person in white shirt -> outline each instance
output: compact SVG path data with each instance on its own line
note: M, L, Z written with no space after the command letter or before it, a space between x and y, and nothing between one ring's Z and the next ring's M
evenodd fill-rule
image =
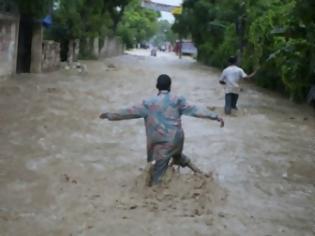
M238 95L240 91L240 87L238 83L241 79L245 79L253 77L256 73L256 71L249 75L246 74L243 69L237 66L236 64L237 60L235 56L231 56L228 61L229 62L229 66L223 70L219 80L220 84L224 85L225 93L225 113L227 114L231 114L232 109L236 109L237 111L237 102L239 95Z

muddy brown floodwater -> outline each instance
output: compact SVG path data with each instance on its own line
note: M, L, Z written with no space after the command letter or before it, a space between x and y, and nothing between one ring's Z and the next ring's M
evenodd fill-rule
M95 62L87 62L88 74L62 70L53 73L36 75L20 75L15 78L0 82L0 236L76 236L83 235L176 236L310 236L315 235L315 123L314 112L311 108L293 103L279 96L256 87L251 83L244 84L239 103L239 110L235 116L225 118L227 126L221 130L216 122L184 117L183 123L186 134L185 151L204 172L213 172L213 180L192 175L188 170L181 170L181 174L168 172L169 183L157 189L143 188L145 160L145 135L143 120L112 122L99 120L98 115L103 110L111 110L136 103L155 93L155 79L161 73L168 73L173 79L173 92L185 96L193 103L208 106L222 114L224 93L217 81L219 71L201 65L188 58L180 60L173 55L161 53L156 57L149 57L149 51L132 51L127 55Z

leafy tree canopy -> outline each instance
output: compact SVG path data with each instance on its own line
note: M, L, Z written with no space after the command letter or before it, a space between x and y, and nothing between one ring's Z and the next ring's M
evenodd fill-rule
M315 83L315 47L314 43L315 31L315 1L311 0L222 0L218 1L200 0L185 0L183 6L183 15L177 16L173 29L183 37L191 36L199 50L198 59L208 64L220 67L226 66L226 59L231 55L238 55L241 63L248 71L258 66L261 68L257 77L257 83L265 87L279 90L288 94L293 100L303 100L311 85Z
M145 9L141 7L139 0L132 0L128 6L126 7L124 16L123 16L122 20L118 26L118 35L121 36L128 48L132 47L138 43L140 43L149 39L156 33L158 26L157 21L159 14L151 10Z

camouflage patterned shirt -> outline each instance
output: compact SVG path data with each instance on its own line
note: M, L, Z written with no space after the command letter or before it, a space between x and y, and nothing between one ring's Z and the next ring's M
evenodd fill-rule
M171 155L178 151L181 151L183 145L184 137L181 120L181 116L184 115L215 120L218 118L218 114L211 112L207 109L188 104L185 98L176 96L167 91L160 91L157 95L145 100L140 104L126 109L122 109L116 112L108 113L108 120L120 120L129 119L144 118L147 138L147 145L148 161L156 160L166 158L167 157L161 153L168 153ZM165 149L171 149L169 150L163 150Z

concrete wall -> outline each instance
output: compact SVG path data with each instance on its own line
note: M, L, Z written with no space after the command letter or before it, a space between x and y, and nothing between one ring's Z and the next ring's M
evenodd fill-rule
M58 69L60 64L60 44L56 42L53 41L43 40L43 28L41 24L34 24L33 27L32 48L31 61L31 73L38 73L52 71Z
M70 65L71 64L74 62L78 61L79 54L80 50L80 40L78 39L74 40L69 40L67 56L67 61Z
M99 58L100 53L99 44L99 38L97 37L93 39L93 55L95 58Z
M33 73L41 73L42 71L42 54L43 32L43 28L41 24L34 24L33 27L32 45L31 52L31 65L30 72Z
M101 50L100 51L100 58L111 57L121 55L124 53L125 47L122 41L119 37L111 37L113 38L106 37L104 41L104 44Z
M19 27L19 18L17 17L12 16L3 14L0 13L0 77L4 77L9 76L15 73L16 72L17 54L18 37Z
M56 42L52 41L45 40L42 44L42 62L41 60L42 66L41 65L43 73L44 72L53 71L59 68L60 64L60 44Z

